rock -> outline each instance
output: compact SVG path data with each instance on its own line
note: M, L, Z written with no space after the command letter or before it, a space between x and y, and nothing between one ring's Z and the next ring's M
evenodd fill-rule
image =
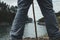
M45 25L45 22L38 22L38 25Z
M25 23L32 23L32 18L28 18L28 21L27 19Z

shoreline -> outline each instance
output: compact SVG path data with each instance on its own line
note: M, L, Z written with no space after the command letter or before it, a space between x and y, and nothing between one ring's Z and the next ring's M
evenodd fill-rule
M38 25L46 25L45 22L38 22Z

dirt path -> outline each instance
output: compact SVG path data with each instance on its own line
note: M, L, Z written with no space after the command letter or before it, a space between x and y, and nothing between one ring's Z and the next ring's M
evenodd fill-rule
M38 40L44 40L49 40L49 37L45 37L41 38L38 38ZM37 40L36 38L24 38L26 39L22 39L25 40Z

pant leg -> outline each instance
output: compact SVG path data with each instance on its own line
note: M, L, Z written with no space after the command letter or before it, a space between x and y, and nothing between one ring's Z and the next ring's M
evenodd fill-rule
M55 36L58 32L59 28L58 30L58 24L56 18L56 16L54 12L53 7L52 0L37 0L40 7L43 15L45 19L46 26L49 38L50 37L51 37Z
M28 10L32 2L32 0L18 0L18 7L17 12L15 16L14 21L13 21L11 29L10 34L11 39L15 40L16 39L22 39L23 34L25 25L25 22Z

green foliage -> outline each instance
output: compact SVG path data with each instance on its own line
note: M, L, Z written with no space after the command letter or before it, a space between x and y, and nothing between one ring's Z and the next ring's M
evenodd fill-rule
M15 16L17 10L17 6L11 6L11 7L5 3L4 2L0 2L0 23L3 22L13 23L12 22Z

